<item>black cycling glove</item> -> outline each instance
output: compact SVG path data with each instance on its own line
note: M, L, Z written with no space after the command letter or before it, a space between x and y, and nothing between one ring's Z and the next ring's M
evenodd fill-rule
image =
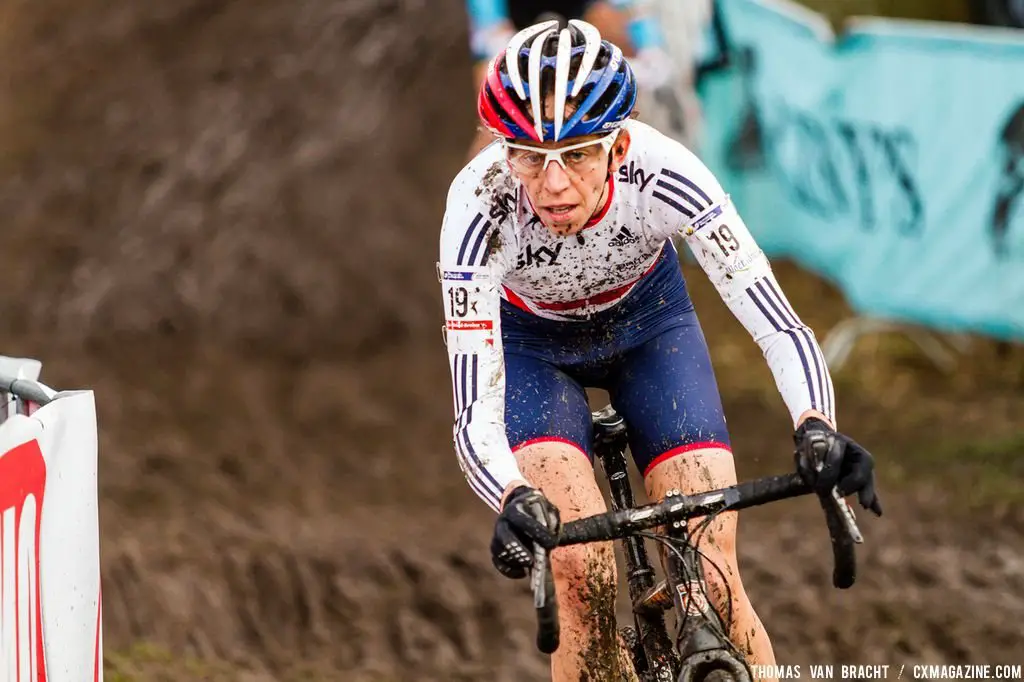
M839 494L845 497L856 492L860 506L882 516L882 508L875 489L874 459L868 451L850 438L836 431L823 421L812 417L804 421L794 433L796 467L802 478L820 494L829 494L833 487L837 487Z
M519 579L526 577L529 569L533 564L534 542L549 551L557 545L560 522L558 510L538 490L524 485L516 488L510 493L497 519L491 543L492 562L499 572L508 578Z

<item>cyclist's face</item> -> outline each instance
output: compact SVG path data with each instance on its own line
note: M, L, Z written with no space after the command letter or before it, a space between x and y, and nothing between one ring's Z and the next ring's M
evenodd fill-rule
M629 143L629 132L622 130L610 134L606 133L570 139L559 142L539 143L509 147L507 152L510 165L519 178L534 208L545 225L557 234L565 236L577 233L604 202L608 186L608 174L616 172L624 159ZM544 154L546 150L560 150L556 157Z

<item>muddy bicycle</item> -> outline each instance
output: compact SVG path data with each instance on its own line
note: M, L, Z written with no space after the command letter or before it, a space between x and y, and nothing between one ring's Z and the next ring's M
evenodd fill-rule
M634 624L619 629L642 682L751 682L751 668L727 638L728 613L724 618L714 609L705 580L698 542L702 533L717 514L814 493L797 473L752 480L721 489L687 496L672 490L662 501L636 507L624 457L628 439L625 420L609 406L593 414L594 450L609 483L610 511L563 524L557 546L621 540ZM831 495L819 495L833 548L833 585L843 590L853 585L856 575L855 545L863 541L852 510L833 488ZM558 613L547 550L536 547L531 581L538 621L537 648L550 655L559 647ZM644 541L654 539L666 549L665 579L657 583ZM674 610L677 622L675 639L670 637L664 614ZM691 529L686 522L703 517L703 521Z

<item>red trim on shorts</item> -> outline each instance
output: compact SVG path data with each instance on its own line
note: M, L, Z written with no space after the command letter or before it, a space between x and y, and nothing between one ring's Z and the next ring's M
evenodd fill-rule
M511 449L513 453L527 446L544 442L556 442L570 445L579 451L589 459L589 457L583 448L577 443L571 440L562 437L554 436L544 436L542 437L532 438L520 443Z
M705 442L691 443L674 448L660 455L651 461L642 473L646 477L655 466L676 456L695 450L716 448L717 449L724 449L731 452L731 447L726 444L714 441L707 441Z

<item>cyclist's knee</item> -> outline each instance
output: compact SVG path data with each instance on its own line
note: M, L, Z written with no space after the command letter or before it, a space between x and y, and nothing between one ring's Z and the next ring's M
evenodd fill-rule
M563 595L566 606L583 615L602 608L614 602L616 589L616 570L614 558L614 551L610 543L592 544L563 547L554 551L551 556L552 568L558 593Z
M676 456L664 459L653 467L645 478L648 495L653 499L661 499L671 490L676 489L687 495L734 485L736 481L736 471L731 451L724 448L706 448L681 453ZM735 511L718 515L702 532L700 543L702 552L708 555L714 555L716 563L724 560L731 563L735 561L737 520ZM702 525L703 519L698 519L691 525L695 527Z
M547 498L558 508L563 522L607 511L606 504L594 476L592 463L579 446L562 440L554 439L539 439L516 449L515 453L520 470L533 485L540 489Z
M678 449L678 454L668 457L659 457L645 475L645 481L648 494L652 499L662 499L669 490L677 489L686 495L734 485L737 479L733 455L729 449L722 447L710 447L697 450Z

